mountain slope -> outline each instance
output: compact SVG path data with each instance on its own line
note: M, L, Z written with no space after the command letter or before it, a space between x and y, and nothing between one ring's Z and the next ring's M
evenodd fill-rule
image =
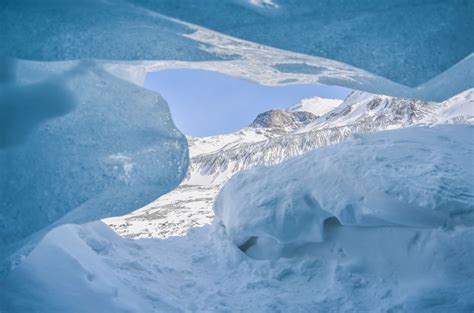
M251 126L231 134L200 138L188 138L191 161L187 177L178 188L145 207L123 217L110 218L104 221L122 235L135 238L148 237L164 237L184 234L190 227L205 225L213 219L212 206L216 195L222 185L235 173L261 165L271 165L326 145L338 143L355 133L363 133L407 127L414 125L428 125L442 123L474 123L474 89L470 89L442 103L404 99L355 91L337 106L334 100L308 99L286 111L281 111L276 114L266 112L259 115ZM298 124L293 122L293 113L297 112L294 107L312 114L311 122ZM311 112L323 112L318 118ZM325 108L313 108L319 105ZM314 106L306 105L313 102Z

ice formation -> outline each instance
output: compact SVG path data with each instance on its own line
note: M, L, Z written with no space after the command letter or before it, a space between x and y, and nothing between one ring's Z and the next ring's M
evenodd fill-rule
M199 68L219 71L273 85L303 82L311 82L336 85L377 93L405 97L441 101L474 86L473 23L473 7L470 1L457 0L446 2L423 0L414 5L404 0L398 0L393 3L369 0L359 3L344 0L336 4L330 1L299 3L283 0L276 3L278 7L270 5L253 5L251 1L201 1L198 6L187 0L175 1L148 1L138 0L108 1L86 0L66 2L55 0L38 3L28 0L3 2L0 12L0 26L4 45L0 46L0 56L41 61L55 61L81 59L105 59L115 73L131 80L143 78L146 72L167 68ZM121 61L135 61L128 65ZM221 32L210 31L206 26Z
M145 89L113 76L92 61L73 61L49 64L22 61L12 65L9 81L2 86L1 103L2 109L0 118L2 130L0 145L0 196L1 201L0 222L0 246L2 263L26 243L34 241L32 236L61 223L94 221L105 217L124 214L137 209L176 187L185 175L188 163L187 145L185 137L174 127L166 102L157 95Z
M277 7L268 7L263 11L236 5L234 1L205 0L188 10L181 9L186 5L191 6L192 0L183 0L178 7L173 0L165 1L136 1L142 5L157 12L212 29L231 36L283 49L340 61L390 79L401 84L414 87L438 75L466 57L474 51L473 37L474 19L474 8L472 2L459 0L445 1L420 0L415 3L406 0L388 1L365 0L356 2L348 0L335 1L325 0L316 2L300 2L289 0L276 1ZM322 70L314 66L313 71Z
M271 85L299 83L328 83L371 92L416 99L443 101L474 86L473 1L325 1L301 3L286 0L170 1L136 0L110 1L90 0L68 1L5 0L0 5L0 187L0 312L204 312L314 312L373 311L412 312L470 312L474 306L472 199L472 126L455 125L408 129L359 136L347 143L317 151L272 168L259 168L235 177L222 191L216 204L217 223L191 232L189 236L158 241L131 241L118 237L102 223L72 225L132 211L180 184L188 166L186 138L174 127L165 100L139 86L147 71L184 67L214 70ZM447 107L437 122L465 123L457 117L471 107ZM333 117L342 124L353 121L355 111L344 110ZM357 130L346 123L339 130ZM278 171L287 167L291 171L284 176ZM285 183L285 195L276 192ZM324 132L321 122L314 129ZM334 152L334 164L328 154Z
M192 32L192 28L180 21L196 24L231 36L282 49L339 61L411 87L419 85L440 74L474 52L473 23L474 8L471 1L456 0L448 1L418 0L415 5L410 1L403 0L391 1L325 1L298 3L288 0L279 0L272 6L270 1L205 0L195 4L192 0L168 1L139 0L117 1L48 1L41 4L26 0L3 3L0 28L7 30L4 34L3 54L24 58L40 60L59 60L81 58L94 58L124 60L156 60L161 59L200 60L213 58L212 54L202 51L193 40L184 36ZM306 67L314 71L324 71L324 67ZM247 5L258 2L263 5Z

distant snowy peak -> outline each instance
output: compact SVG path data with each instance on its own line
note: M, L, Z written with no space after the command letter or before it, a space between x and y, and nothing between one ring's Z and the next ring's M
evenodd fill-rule
M365 92L355 91L350 94L339 107L324 116L325 117L312 124L319 124L319 127L325 127L329 124L332 126L340 126L360 122L370 122L374 123L383 121L400 122L405 125L409 125L414 123L423 124L427 124L450 123L458 121L472 122L474 114L474 88L465 91L443 102L433 102L401 98L382 95L378 95Z
M255 119L250 126L254 128L269 128L287 130L294 130L299 128L312 122L318 118L315 114L308 112L302 111L292 112L280 110L271 110L260 114Z
M318 97L307 98L303 99L299 102L293 106L288 109L288 111L295 112L299 112L299 111L312 113L317 116L321 116L333 110L344 102L344 100L338 99L329 99Z
M433 113L439 109L441 104L433 102L400 98L382 95L378 95L359 91L354 91L336 108L323 115L318 119L303 129L298 132L304 132L315 129L320 129L345 126L363 123L375 126L376 125L398 123L399 127L406 126L416 123L423 123L422 118L428 116L433 117ZM433 121L426 121L429 123L435 122Z

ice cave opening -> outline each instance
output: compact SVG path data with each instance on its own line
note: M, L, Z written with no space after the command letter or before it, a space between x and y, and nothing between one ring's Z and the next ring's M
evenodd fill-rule
M474 93L472 88L444 100L432 101L382 94L339 87L299 83L312 80L305 74L287 73L275 80L253 73L256 82L249 80L246 71L240 76L232 64L215 73L215 64L183 69L172 63L129 65L92 61L39 62L19 61L15 69L16 82L1 90L28 88L52 80L61 88L42 93L44 100L61 99L55 92L65 90L76 105L35 122L20 142L0 149L3 210L2 215L2 258L7 261L0 280L0 310L7 312L291 312L335 312L356 310L373 311L375 307L391 312L430 312L467 311L473 306L474 290L470 278L474 276L470 261L473 257L473 150ZM162 69L143 75L148 67Z
M90 0L62 1L2 0L0 8L0 313L84 313L239 312L352 313L356 312L419 313L474 312L474 304L474 14L474 0L317 1L271 0Z
M342 103L353 92L349 88L319 84L304 84L298 83L279 85L266 85L244 78L209 70L188 68L173 68L147 73L144 82L144 87L161 95L168 104L174 124L183 132L187 139L190 157L189 170L186 177L177 188L142 208L124 216L107 218L103 220L121 235L131 238L161 238L176 235L185 235L190 227L203 226L212 222L214 198L225 182L235 173L260 165L275 164L288 157L299 154L313 148L312 144L295 151L279 146L275 152L271 142L304 133L309 130L309 126ZM260 145L267 144L253 151L253 145ZM261 153L264 157L255 159L256 153Z

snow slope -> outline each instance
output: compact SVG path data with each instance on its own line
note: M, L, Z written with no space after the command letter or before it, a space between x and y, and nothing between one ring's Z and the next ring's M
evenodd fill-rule
M298 128L281 128L281 119L276 123L267 121L269 125L279 127L249 127L232 134L200 138L188 138L191 158L188 175L179 187L147 206L128 215L106 219L105 222L121 235L134 238L165 237L172 235L184 235L190 227L204 225L210 223L214 215L212 209L215 196L224 183L235 173L261 165L271 165L326 145L338 143L355 133L363 133L419 125L430 125L443 122L458 123L473 123L474 107L471 101L474 90L471 89L443 103L438 103L397 98L360 92L354 92L339 106L307 125L302 125ZM325 103L317 97L314 101L309 99L304 102L318 106ZM332 106L334 101L329 99L324 107ZM308 106L310 113L316 108Z
M237 176L225 186L216 205L217 220L214 225L194 229L186 236L164 239L123 239L99 221L84 225L64 225L49 232L29 256L0 285L0 310L11 312L182 312L417 312L425 313L470 312L474 306L474 253L474 231L472 223L472 200L474 193L472 182L473 127L465 125L442 125L434 127L414 127L359 136L342 144L323 148L272 167L255 169ZM232 242L241 236L271 234L291 245L281 248L259 239L240 248ZM366 202L379 195L392 200L386 214L378 201ZM349 167L356 172L339 171L328 160L330 152L337 157L337 165ZM343 225L332 219L326 220L321 229L317 217L337 215ZM282 190L277 178L287 183L287 188ZM313 195L313 204L305 199L305 194ZM295 221L303 222L302 229L294 227ZM231 215L238 216L229 223L226 218ZM317 170L324 167L329 170L326 174ZM264 170L267 176L257 175ZM281 172L289 168L295 172ZM253 215L255 222L247 221Z
M459 225L474 226L474 150L474 127L461 125L449 127L444 125L430 128L407 128L398 130L355 135L351 139L337 145L327 146L269 167L259 167L236 174L221 189L215 201L214 208L217 221L223 224L229 237L238 245L242 245L252 237L271 239L282 245L296 245L323 241L324 223L334 216L343 226L359 226L442 227L451 228Z
M326 99L318 97L309 98L303 99L288 110L297 112L298 111L309 112L319 117L331 111L340 105L343 101L339 99Z

